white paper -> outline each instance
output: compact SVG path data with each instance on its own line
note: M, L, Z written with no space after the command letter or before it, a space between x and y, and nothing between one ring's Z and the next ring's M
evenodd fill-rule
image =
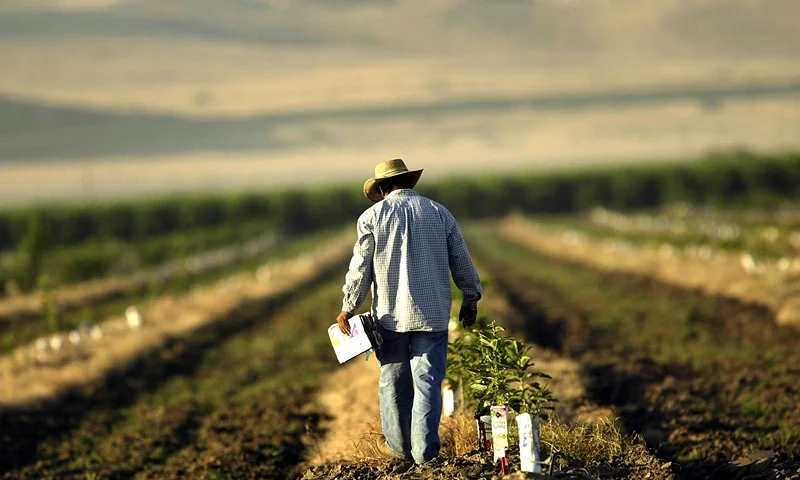
M335 351L338 361L341 364L372 348L370 341L366 333L363 325L360 316L354 316L349 321L351 332L349 336L342 333L337 324L330 326L328 330L331 343Z

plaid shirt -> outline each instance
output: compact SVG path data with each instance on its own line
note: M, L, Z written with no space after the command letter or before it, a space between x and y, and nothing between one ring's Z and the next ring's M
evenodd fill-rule
M392 191L385 199L365 211L358 220L357 227L358 237L343 288L344 298L342 311L355 313L365 300L372 286L372 313L380 325L389 330L398 332L417 331L447 331L452 303L450 272L456 285L464 294L463 305L475 306L481 297L482 287L460 230L452 214L443 206L420 195L410 188Z

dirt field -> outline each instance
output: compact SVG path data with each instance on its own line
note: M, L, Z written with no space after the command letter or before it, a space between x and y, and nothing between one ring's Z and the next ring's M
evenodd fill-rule
M700 290L710 295L719 295L745 303L759 305L768 309L778 324L800 326L800 301L795 294L796 290L797 271L788 268L783 272L773 265L756 275L744 269L741 258L743 253L732 252L724 258L705 259L674 255L664 256L659 246L650 246L633 251L609 249L607 243L583 238L578 242L572 241L563 233L520 218L501 221L499 228L504 238L546 255L590 266L604 271L629 273L647 277L682 288Z
M600 405L615 406L628 430L640 432L657 455L670 463L678 478L732 478L747 472L734 463L747 464L746 458L759 452L771 458L771 467L750 478L769 478L782 472L794 474L798 466L800 412L795 402L798 359L795 346L800 338L800 331L775 325L769 310L670 287L639 277L588 271L578 266L541 257L483 232L475 238L478 256L484 259L496 282L522 316L530 339L569 355L582 364L589 397Z
M796 405L800 331L776 325L768 310L665 285L643 277L601 271L536 254L501 237L492 224L467 228L468 241L487 286L482 310L534 345L536 366L555 376L552 387L562 401L555 412L571 426L603 418L615 420L624 433L637 435L619 455L587 462L566 456L559 457L554 478L597 479L793 479L800 475L800 411ZM271 302L243 302L229 318L168 342L162 349L99 382L52 403L0 411L1 478L219 478L357 478L374 479L493 478L498 468L477 452L445 457L438 464L411 468L400 463L352 460L368 457L358 444L375 429L356 414L362 410L367 420L375 421L375 363L359 361L340 368L323 331L332 321L340 300L341 270ZM510 449L512 464L517 462L516 451Z
M334 282L310 284L270 302L243 303L229 318L182 338L172 339L166 346L102 382L39 409L6 410L0 414L4 455L0 467L6 478L285 478L303 457L302 435L320 419L316 413L302 411L320 374L329 370L335 361L326 336L320 335L307 342L295 342L299 330L321 328L318 305L333 304L339 293Z

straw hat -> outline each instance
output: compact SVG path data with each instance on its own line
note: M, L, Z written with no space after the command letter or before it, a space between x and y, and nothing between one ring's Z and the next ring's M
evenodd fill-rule
M382 197L378 191L377 186L383 180L404 175L409 175L412 179L412 187L417 183L422 173L423 169L409 171L402 159L395 159L380 164L375 167L375 177L367 180L364 185L364 193L366 197L374 202L380 201Z

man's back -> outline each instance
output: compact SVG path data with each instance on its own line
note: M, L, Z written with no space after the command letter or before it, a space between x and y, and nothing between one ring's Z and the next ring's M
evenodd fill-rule
M452 301L450 282L451 268L455 282L465 293L465 299L473 295L475 303L480 296L480 284L455 219L445 207L420 195L411 189L400 189L394 191L361 215L358 222L359 235L371 235L374 244L370 248L373 260L371 267L373 302L373 313L384 328L394 331L442 331L447 329Z

